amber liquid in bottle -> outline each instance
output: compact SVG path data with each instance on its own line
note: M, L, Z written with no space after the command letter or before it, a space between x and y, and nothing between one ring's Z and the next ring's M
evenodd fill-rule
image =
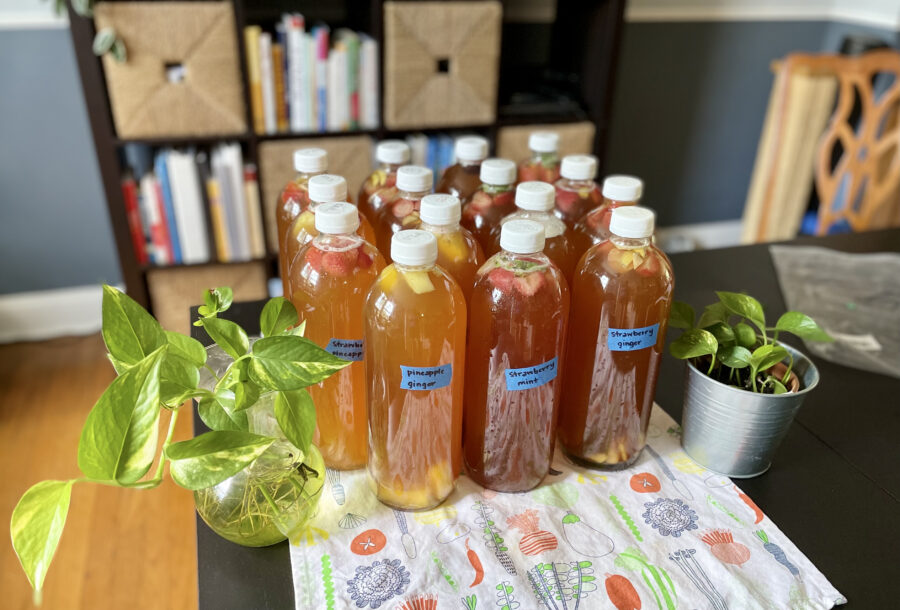
M602 203L601 188L592 180L574 180L562 178L555 183L556 193L556 213L569 227L573 227L579 219Z
M674 284L672 269L668 259L651 244L651 238L629 239L614 236L610 240L590 248L580 263L573 282L572 305L569 324L565 376L559 424L559 438L563 449L572 459L589 466L619 469L627 467L637 459L644 446L663 349Z
M613 209L620 207L636 205L637 201L619 201L603 198L601 205L595 209L589 212L575 223L572 233L572 239L579 259L591 246L608 240L611 236L609 228Z
M463 205L471 198L481 185L480 174L480 161L463 161L448 167L444 172L435 190L438 193L448 193L457 196Z
M290 228L294 221L309 204L308 189L307 185L309 178L316 174L304 173L298 173L284 188L279 195L276 205L276 230L278 241L279 266L284 285L287 286L286 278L288 265L291 259L287 257L287 244Z
M388 204L394 201L398 195L398 191L396 187L397 170L401 165L393 164L384 163L368 177L361 186L358 199L358 208L374 226L379 211Z
M471 299L467 359L464 455L469 476L481 485L498 491L519 492L537 487L550 468L555 441L556 421L562 383L561 370L569 301L568 289L560 271L543 253L519 254L503 251L489 259L479 272Z
M481 184L469 202L463 205L461 225L472 233L483 249L489 255L497 252L499 247L494 244L494 232L499 240L499 229L501 221L510 214L516 211L515 198L515 190L513 185L499 185Z
M446 225L432 225L422 221L417 228L428 231L436 236L438 248L438 256L437 265L449 273L458 282L467 303L471 294L475 281L475 276L485 259L481 247L472 234L458 224Z
M491 241L490 256L500 251L499 241L502 224L517 219L523 219L532 220L545 226L546 241L543 252L562 272L567 282L571 282L579 257L572 240L572 235L565 223L552 213L520 209L512 214L506 216L498 227L491 232Z
M421 199L429 193L423 192L399 191L396 198L382 207L377 214L374 225L375 243L386 260L390 261L391 240L394 234L400 230L416 228L420 222L419 212Z
M369 426L369 453L368 470L378 499L389 506L407 510L423 510L439 505L451 492L461 467L461 435L466 323L466 308L461 288L445 271L435 266L413 267L395 264L386 267L369 293L365 308L365 333Z
M518 167L518 182L535 181L541 181L553 184L560 178L560 160L558 154L554 152L543 153L532 151L532 156L528 159L520 163Z
M386 264L377 249L355 234L320 234L301 248L292 267L290 299L298 312L300 319L307 322L305 336L334 355L354 363L308 389L316 406L317 426L314 441L321 452L327 466L338 469L351 469L364 467L367 457L367 426L365 370L363 340L364 334L363 309L369 289Z

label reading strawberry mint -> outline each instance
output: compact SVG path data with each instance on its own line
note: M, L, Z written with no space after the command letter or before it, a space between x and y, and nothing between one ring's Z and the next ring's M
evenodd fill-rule
M362 361L364 344L363 340L352 340L332 338L324 350L334 356L349 361Z
M452 364L448 364L431 367L414 367L401 365L402 380L401 381L401 388L408 390L433 390L442 388L449 385L452 377Z
M529 367L509 369L505 370L506 384L507 391L525 390L535 388L543 385L555 379L557 375L557 357L541 364Z
M641 328L627 329L609 329L607 345L611 351L634 351L650 347L656 344L659 327L658 323L651 326Z

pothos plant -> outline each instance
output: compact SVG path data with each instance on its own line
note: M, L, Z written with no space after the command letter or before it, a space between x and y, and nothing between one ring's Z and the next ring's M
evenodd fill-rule
M263 394L275 393L274 416L285 438L304 453L309 450L316 424L315 407L306 387L318 383L349 364L302 336L305 328L291 302L280 297L269 300L260 315L261 337L251 345L247 334L237 323L217 316L229 308L234 297L230 288L207 290L195 326L200 326L234 361L220 377L208 366L206 348L194 338L162 329L158 321L124 293L104 285L102 304L102 335L117 375L92 408L82 430L76 460L83 476L75 479L42 481L25 492L12 513L10 527L12 543L38 601L48 569L64 527L74 484L91 483L138 489L154 488L161 484L166 468L174 482L190 491L212 487L248 467L278 439L249 432L245 410L254 405ZM173 442L174 425L189 399L197 399L199 415L211 430L186 441ZM215 382L213 389L199 388L201 367L209 370ZM160 444L159 426L162 415L168 414L168 431Z
M674 302L670 311L669 326L685 330L670 346L670 352L674 357L692 361L698 369L720 382L757 393L780 394L787 392L793 366L793 357L778 341L780 334L787 332L807 340L828 342L834 340L810 317L800 312L789 311L782 315L772 327L767 326L762 306L756 298L743 294L722 291L716 293L720 301L706 306L696 324L694 309L686 303ZM774 371L774 367L785 360L789 360L783 371Z

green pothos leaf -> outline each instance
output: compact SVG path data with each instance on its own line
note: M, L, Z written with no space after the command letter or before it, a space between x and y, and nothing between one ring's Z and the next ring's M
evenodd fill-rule
M276 420L285 436L292 444L305 453L311 444L316 427L316 413L312 398L306 390L296 390L294 391L283 391L276 394L274 408Z
M166 450L166 456L170 461L170 472L174 481L181 486L191 490L204 489L215 485L234 475L257 459L276 439L257 435L241 431L211 431L186 441L170 444Z

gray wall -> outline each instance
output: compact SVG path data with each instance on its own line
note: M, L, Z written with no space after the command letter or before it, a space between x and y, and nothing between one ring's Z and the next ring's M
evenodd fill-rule
M0 94L0 294L120 281L117 258L68 28L45 29L0 29Z

